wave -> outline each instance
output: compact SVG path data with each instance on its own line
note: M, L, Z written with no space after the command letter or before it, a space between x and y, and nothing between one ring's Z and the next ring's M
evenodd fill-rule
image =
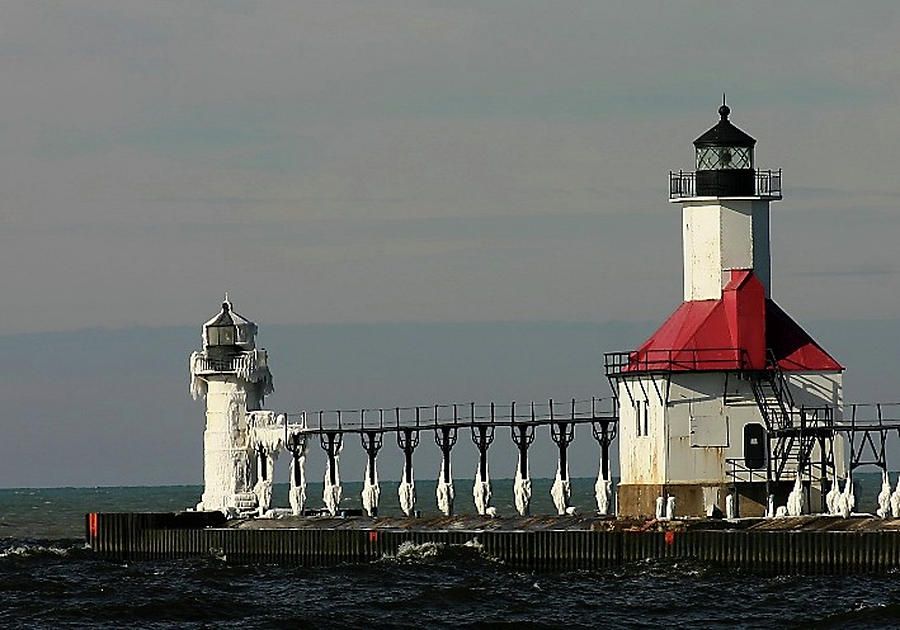
M82 550L86 547L84 543L76 544L66 544L52 543L42 544L38 542L9 541L9 546L0 547L0 560L12 558L51 557L63 557L71 555L74 552Z
M441 561L449 559L454 559L458 560L467 559L482 561L493 560L482 554L483 547L475 538L462 544L454 544L430 542L416 543L409 541L402 542L398 547L396 554L386 554L382 559L383 561L409 563L413 564L432 561Z

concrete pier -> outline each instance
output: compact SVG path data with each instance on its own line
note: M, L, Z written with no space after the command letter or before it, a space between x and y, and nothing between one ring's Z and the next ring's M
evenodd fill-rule
M227 521L218 513L93 513L86 516L86 541L97 554L114 560L148 560L210 556L227 562L330 566L343 563L369 562L396 555L403 543L471 547L516 569L543 571L593 569L649 560L686 560L768 573L880 573L900 568L900 521L858 517L846 519L822 516L772 519L661 521L648 521L570 516L501 518L455 517L413 519L329 518L297 517Z

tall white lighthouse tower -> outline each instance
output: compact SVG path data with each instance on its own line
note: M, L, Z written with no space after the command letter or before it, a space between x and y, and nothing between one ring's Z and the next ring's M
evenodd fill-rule
M621 480L618 501L620 515L652 516L659 501L674 498L678 515L702 515L717 507L724 512L726 493L737 491L745 515L762 512L771 493L779 502L798 478L818 498L827 486L822 481L843 473L843 453L830 425L841 413L843 368L771 299L770 202L781 199L781 172L755 169L755 140L729 121L730 110L723 100L718 123L695 140L696 171L670 173L670 201L682 207L683 265L683 303L638 350L607 354L607 372L618 399Z
M257 508L258 499L253 490L257 480L256 454L250 441L248 412L261 409L265 396L274 391L272 377L267 364L267 352L255 346L257 325L234 312L227 295L218 314L203 325L202 335L203 349L192 353L190 358L191 378L191 393L195 400L202 397L206 399L206 426L204 434L204 491L197 509L248 512Z

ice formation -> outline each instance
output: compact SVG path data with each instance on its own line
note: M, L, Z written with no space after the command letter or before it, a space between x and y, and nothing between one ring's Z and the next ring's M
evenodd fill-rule
M272 411L265 410L261 411L252 411L248 412L251 445L256 448L262 447L268 453L277 453L285 447L286 427L286 417L282 414L277 414Z
M514 485L514 500L516 509L519 515L524 516L528 515L532 491L532 486L529 471L526 470L526 476L523 477L521 471L521 455L517 464Z
M370 462L367 462L364 480L364 484L361 496L363 508L369 517L374 517L377 513L378 505L380 497L380 488L377 473L377 467L374 471L370 471ZM370 472L373 479L374 477L374 482L370 480Z
M301 516L306 500L305 457L305 446L296 460L292 457L290 467L290 483L289 498L291 507L294 515Z
M437 505L442 514L446 516L452 515L453 509L453 504L455 496L454 488L452 482L452 473L445 475L451 479L449 483L444 481L445 478L444 463L442 462L436 490Z
M287 436L287 441L297 446L297 454L291 453L290 472L289 470L290 479L289 500L293 514L298 516L302 514L306 501L306 488L305 463L307 448L307 440L303 431L306 427L305 416L299 425L289 425L286 430Z
M658 519L665 519L665 498L661 496L656 498L656 502L655 517Z
M398 495L401 509L407 517L412 516L416 498L413 472L410 468L408 479L404 478L401 482L398 488ZM406 476L404 470L404 477Z
M825 498L827 514L831 515L835 515L839 514L839 507L840 493L838 480L836 475L834 475L832 480L831 487Z
M610 506L610 501L612 494L612 484L611 480L606 480L603 475L603 470L601 465L595 485L595 496L599 515L608 515Z
M476 475L473 487L473 492L474 502L479 515L487 515L492 495L489 477L489 473L482 479L480 464L476 469Z
M277 460L280 450L284 447L286 431L286 418L282 415L277 415L272 411L252 411L248 413L249 435L249 441L251 448L259 453L257 457L257 482L254 488L254 492L257 497L259 515L263 516L271 508L272 488L275 461Z
M229 368L235 372L238 377L250 383L261 385L260 393L264 397L274 393L274 384L272 375L267 366L267 358L265 350L253 349L245 351L229 359ZM192 352L189 359L190 373L189 391L194 401L206 397L208 388L207 379L201 375L210 369L209 358L205 350Z
M898 478L897 486L891 496L891 510L893 518L900 518L900 478Z
M260 517L264 517L271 507L272 493L272 483L270 479L258 481L254 489L258 502L258 514Z
M878 504L877 515L881 518L887 518L891 513L891 495L892 493L889 478L887 471L883 471L882 487L878 497Z
M767 508L765 514L766 518L772 518L776 516L775 499L774 495L769 494L767 498Z
M570 482L568 478L568 472L566 471L565 479L562 478L562 472L558 464L555 480L551 488L551 496L556 507L559 515L563 515L567 514L569 507L569 501L571 494L571 489Z
M855 507L855 494L852 479L852 477L848 474L843 494L844 498L845 508L849 515Z
M675 518L675 514L676 500L674 496L668 496L666 503L666 519L671 520Z
M804 512L804 499L802 482L798 474L793 488L789 494L787 501L786 509L788 516L801 516Z
M726 518L730 520L735 519L736 515L735 504L735 499L734 495L729 493L726 497Z
M339 507L342 491L340 480L339 463L340 457L339 452L334 455L334 465L335 479L332 485L329 472L329 465L326 461L326 469L324 479L323 501L327 510L331 516L336 516Z
M205 352L201 351L195 351L191 353L189 361L190 369L190 374L189 391L193 400L199 400L206 397L207 392L207 380L198 375L203 369L205 356Z
M852 478L848 474L843 491L839 494L835 500L836 513L846 518L850 516L855 505L855 500L852 482Z
M778 518L784 518L788 516L787 506L778 506L778 507L775 513L775 517Z

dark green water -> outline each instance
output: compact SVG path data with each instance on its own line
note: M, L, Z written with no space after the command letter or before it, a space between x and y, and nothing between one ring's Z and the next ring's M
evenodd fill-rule
M603 571L533 574L514 571L469 549L415 550L403 557L328 569L304 569L275 566L233 566L209 559L124 564L100 560L84 547L82 530L85 511L176 510L194 504L201 490L195 486L145 488L0 489L0 628L522 628L900 628L900 580L895 576L759 576L686 563L642 563ZM860 509L871 509L880 484L878 477L858 475L857 502ZM498 479L494 484L495 503L502 513L512 513L511 481ZM590 510L594 480L573 480L574 504ZM550 512L549 480L535 480L534 512ZM417 483L420 509L432 512L434 483ZM457 507L461 510L470 505L471 481L456 481ZM382 512L396 507L396 483L382 483ZM360 484L345 484L343 505L358 506ZM313 506L320 502L321 485L311 484L308 493ZM276 487L276 503L287 504L287 487Z

